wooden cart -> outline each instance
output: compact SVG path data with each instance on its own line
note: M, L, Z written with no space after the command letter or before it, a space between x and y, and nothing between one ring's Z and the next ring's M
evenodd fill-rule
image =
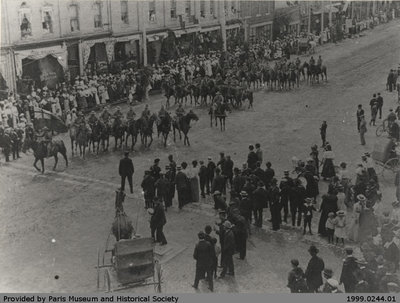
M394 176L400 169L400 145L391 139L387 139L381 140L374 145L374 149L371 155L378 167L376 168L377 174L381 174L386 181L390 181L394 180ZM378 169L378 168L380 168L380 173Z
M102 271L104 278L104 287L106 292L110 292L137 287L144 286L153 285L155 292L161 292L162 274L160 262L154 257L154 244L152 238L141 238L126 240L121 240L115 243L113 249L108 249L110 235L107 240L105 250L102 257L98 249L97 276L97 288L100 289L100 281ZM105 254L111 253L111 264L105 264Z

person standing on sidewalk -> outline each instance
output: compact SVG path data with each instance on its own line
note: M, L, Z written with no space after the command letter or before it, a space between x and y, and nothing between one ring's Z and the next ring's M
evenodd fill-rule
M120 160L119 169L119 174L121 177L121 190L124 191L125 189L125 181L127 177L129 184L130 188L130 192L133 193L133 186L132 179L134 171L133 161L129 158L129 152L124 152L125 157L124 158Z
M223 263L222 265L223 269L221 273L220 278L224 278L226 274L230 274L230 275L234 276L234 270L233 255L235 252L235 238L232 229L232 225L229 221L225 221L223 224L224 230L225 230L224 235L224 242L222 250L223 256Z
M199 174L198 172L200 185L201 197L204 198L205 198L205 190L207 179L207 168L204 164L204 161L200 160L199 163L200 163Z
M346 293L353 293L356 285L357 281L354 274L358 270L358 266L356 258L353 255L353 249L349 247L345 249L346 255L346 257L343 263L342 270L340 278L340 284L343 284Z

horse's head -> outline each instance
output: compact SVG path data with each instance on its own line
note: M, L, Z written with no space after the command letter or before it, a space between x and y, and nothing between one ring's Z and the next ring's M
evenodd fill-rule
M189 120L193 120L198 121L199 119L197 115L191 110L190 110L186 116Z

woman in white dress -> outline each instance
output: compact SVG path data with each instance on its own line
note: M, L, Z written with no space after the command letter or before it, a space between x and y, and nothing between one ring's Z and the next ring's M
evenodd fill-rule
M189 178L190 182L191 191L192 197L192 202L199 202L200 198L199 197L199 179L198 181L199 168L198 163L195 159L192 163L192 167L190 170L188 178Z
M359 223L360 215L365 205L366 201L366 199L364 195L361 194L357 196L357 200L359 200L354 204L353 209L353 211L350 225L348 233L348 239L352 240L356 242L358 241L359 231Z

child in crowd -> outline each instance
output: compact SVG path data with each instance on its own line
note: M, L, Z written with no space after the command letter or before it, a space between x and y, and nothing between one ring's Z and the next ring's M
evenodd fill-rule
M335 225L334 234L336 238L336 244L338 244L339 240L341 240L343 245L344 245L344 240L346 237L346 221L345 212L342 210L341 210L337 212L337 216L335 219Z
M328 219L327 219L325 227L326 227L326 231L328 236L328 242L329 244L334 243L335 222L334 214L335 213L331 212L328 215Z
M312 205L313 199L311 198L306 198L305 200L306 204L304 206L304 229L303 234L307 233L306 232L306 228L308 225L310 235L312 235L311 227L311 223L313 215L313 211L317 211L316 210L313 204Z

